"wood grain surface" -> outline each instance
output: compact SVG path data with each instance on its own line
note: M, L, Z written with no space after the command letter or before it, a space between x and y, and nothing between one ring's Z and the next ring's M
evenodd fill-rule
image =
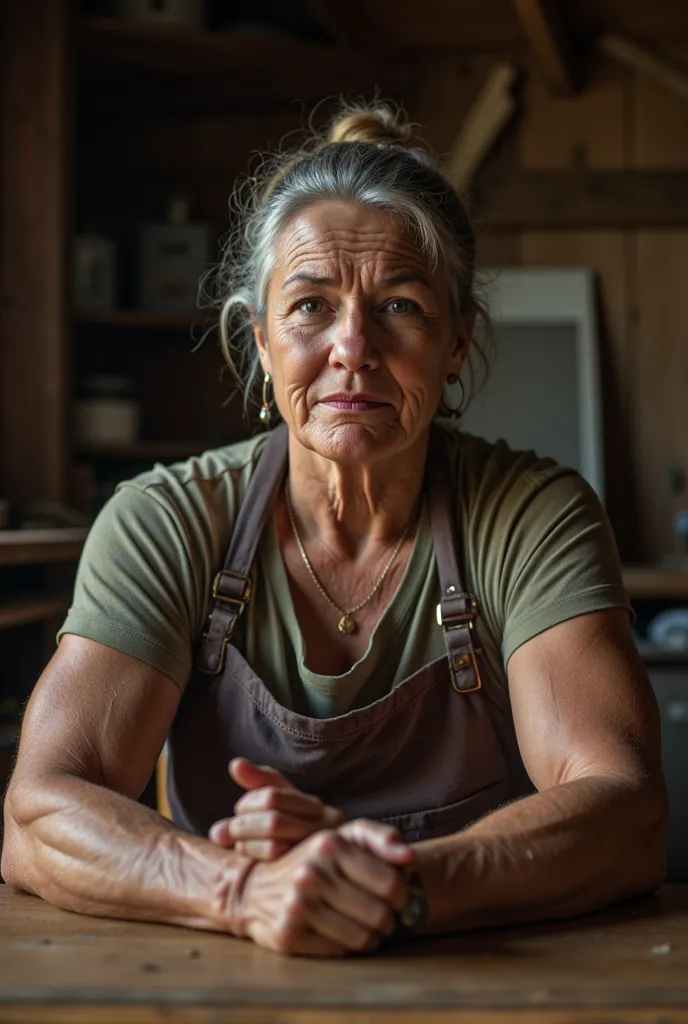
M326 1024L469 1021L481 1024L515 1021L657 1024L688 1024L688 888L667 886L658 896L642 898L578 920L399 943L371 956L328 962L282 957L235 939L178 928L83 917L57 910L38 899L0 888L0 1019L4 1024L33 1021L86 1022L153 1021L230 1022L240 1024Z

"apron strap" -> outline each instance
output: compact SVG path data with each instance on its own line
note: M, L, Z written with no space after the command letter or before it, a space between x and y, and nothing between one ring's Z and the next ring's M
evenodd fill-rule
M271 433L262 450L238 514L223 567L214 578L212 589L213 604L206 633L203 635L196 665L204 673L217 675L223 670L227 645L231 639L238 620L250 599L252 591L251 571L260 537L275 500L284 475L288 446L288 431L285 424L279 424Z
M457 557L457 545L455 525L456 513L447 447L448 439L443 429L433 427L430 436L427 463L426 484L428 492L430 516L441 594L440 602L437 607L437 623L442 626L452 685L457 692L468 693L479 690L483 685L477 658L481 651L474 646L473 636L478 609L475 597L464 589Z
M241 504L224 564L214 579L212 590L213 602L207 630L202 639L196 666L204 673L218 676L223 670L227 645L231 640L237 622L251 597L252 586L250 574L263 528L273 506L285 472L288 447L288 431L285 424L280 424L271 433L263 448L245 496ZM452 685L460 693L473 692L483 687L477 657L480 652L473 643L474 622L477 616L477 603L474 596L464 590L456 555L455 514L445 431L433 426L430 436L426 477L431 523L442 598L437 607L438 624L442 625Z

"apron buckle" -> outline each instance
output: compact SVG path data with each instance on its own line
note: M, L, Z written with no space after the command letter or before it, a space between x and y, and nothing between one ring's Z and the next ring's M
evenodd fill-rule
M449 598L446 615L443 611L442 602L438 603L436 611L438 624L442 627L445 635L452 686L455 691L462 694L474 692L480 690L483 684L477 657L483 651L473 645L473 634L478 611L477 600L473 594L463 593ZM468 686L460 686L457 674L469 672ZM463 638L456 635L457 630L465 630Z
M453 665L450 661L450 672L453 689L458 693L464 694L478 691L482 688L483 684L477 657L482 652L482 648L474 648L471 642L469 650L455 657ZM458 684L456 674L456 670L462 671L468 669L470 665L475 682L473 686L463 687Z
M250 577L227 569L222 569L215 576L212 587L212 599L226 603L234 604L239 606L238 614L242 613L246 604L252 597L252 582Z

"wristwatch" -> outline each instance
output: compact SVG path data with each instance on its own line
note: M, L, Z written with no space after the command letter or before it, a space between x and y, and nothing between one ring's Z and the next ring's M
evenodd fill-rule
M423 881L419 873L410 867L400 869L407 889L407 897L404 905L396 916L397 922L396 934L402 934L415 928L424 923L427 916L427 899Z

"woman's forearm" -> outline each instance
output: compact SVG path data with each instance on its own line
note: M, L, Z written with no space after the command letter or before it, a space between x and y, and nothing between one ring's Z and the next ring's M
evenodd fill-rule
M73 776L63 775L9 790L5 811L6 827L2 866L3 877L12 886L35 893L59 907L86 914L178 924L205 929L231 931L235 929L234 908L250 864L247 858L220 848L205 839L185 833L153 811L120 794Z
M577 915L631 895L656 888L663 880L665 861L666 794L657 785L635 786L604 777L586 777L540 792L499 809L459 834L419 843L415 847L428 898L428 918L422 931L429 933L472 927L491 926Z

